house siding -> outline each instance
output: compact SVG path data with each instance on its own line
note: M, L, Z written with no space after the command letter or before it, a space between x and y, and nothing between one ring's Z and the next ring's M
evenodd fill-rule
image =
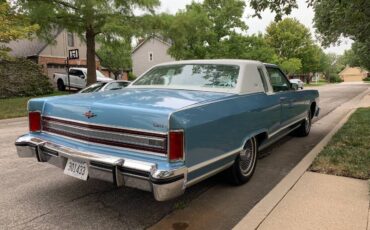
M361 81L367 76L367 72L362 70L361 68L357 67L346 67L343 71L339 73L339 75L345 83L346 82L352 82Z
M170 46L167 44L161 41L156 37L152 37L144 42L144 43L133 52L132 57L133 69L133 73L135 76L139 76L155 65L160 64L166 62L174 61L175 59L170 56L167 52ZM152 59L150 62L150 53L152 53Z

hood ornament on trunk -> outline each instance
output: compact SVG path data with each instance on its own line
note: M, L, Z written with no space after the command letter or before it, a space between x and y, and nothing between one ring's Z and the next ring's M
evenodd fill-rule
M98 116L90 111L87 112L86 111L83 115L89 119L93 117L94 117Z

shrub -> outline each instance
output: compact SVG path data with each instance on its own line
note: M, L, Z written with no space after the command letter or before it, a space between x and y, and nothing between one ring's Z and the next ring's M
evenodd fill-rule
M53 88L48 79L48 77L43 74L40 66L33 62L26 59L16 59L12 60L0 60L0 98L5 98L25 96L37 96L42 95L49 94L53 92Z
M370 77L367 77L362 80L364 81L370 81Z
M330 74L329 78L329 82L332 83L339 83L344 81L336 74Z

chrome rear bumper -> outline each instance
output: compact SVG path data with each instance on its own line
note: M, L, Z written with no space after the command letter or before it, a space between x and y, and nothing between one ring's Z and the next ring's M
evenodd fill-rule
M119 186L125 186L147 191L153 192L155 199L159 201L164 201L174 198L183 194L186 187L186 182L187 168L181 167L170 170L162 170L158 169L156 164L147 162L134 160L88 152L81 151L52 143L29 135L25 135L18 138L15 143L17 151L18 157L36 157L39 162L47 162L60 168L64 169L69 158L86 162L88 165L89 178L94 178L110 182Z

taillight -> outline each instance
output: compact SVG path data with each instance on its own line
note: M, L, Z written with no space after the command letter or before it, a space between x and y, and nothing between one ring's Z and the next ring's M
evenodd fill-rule
M169 134L169 159L170 161L183 160L184 158L184 135L183 131L170 131Z
M33 132L41 131L41 116L40 112L29 112L29 129L32 133Z

